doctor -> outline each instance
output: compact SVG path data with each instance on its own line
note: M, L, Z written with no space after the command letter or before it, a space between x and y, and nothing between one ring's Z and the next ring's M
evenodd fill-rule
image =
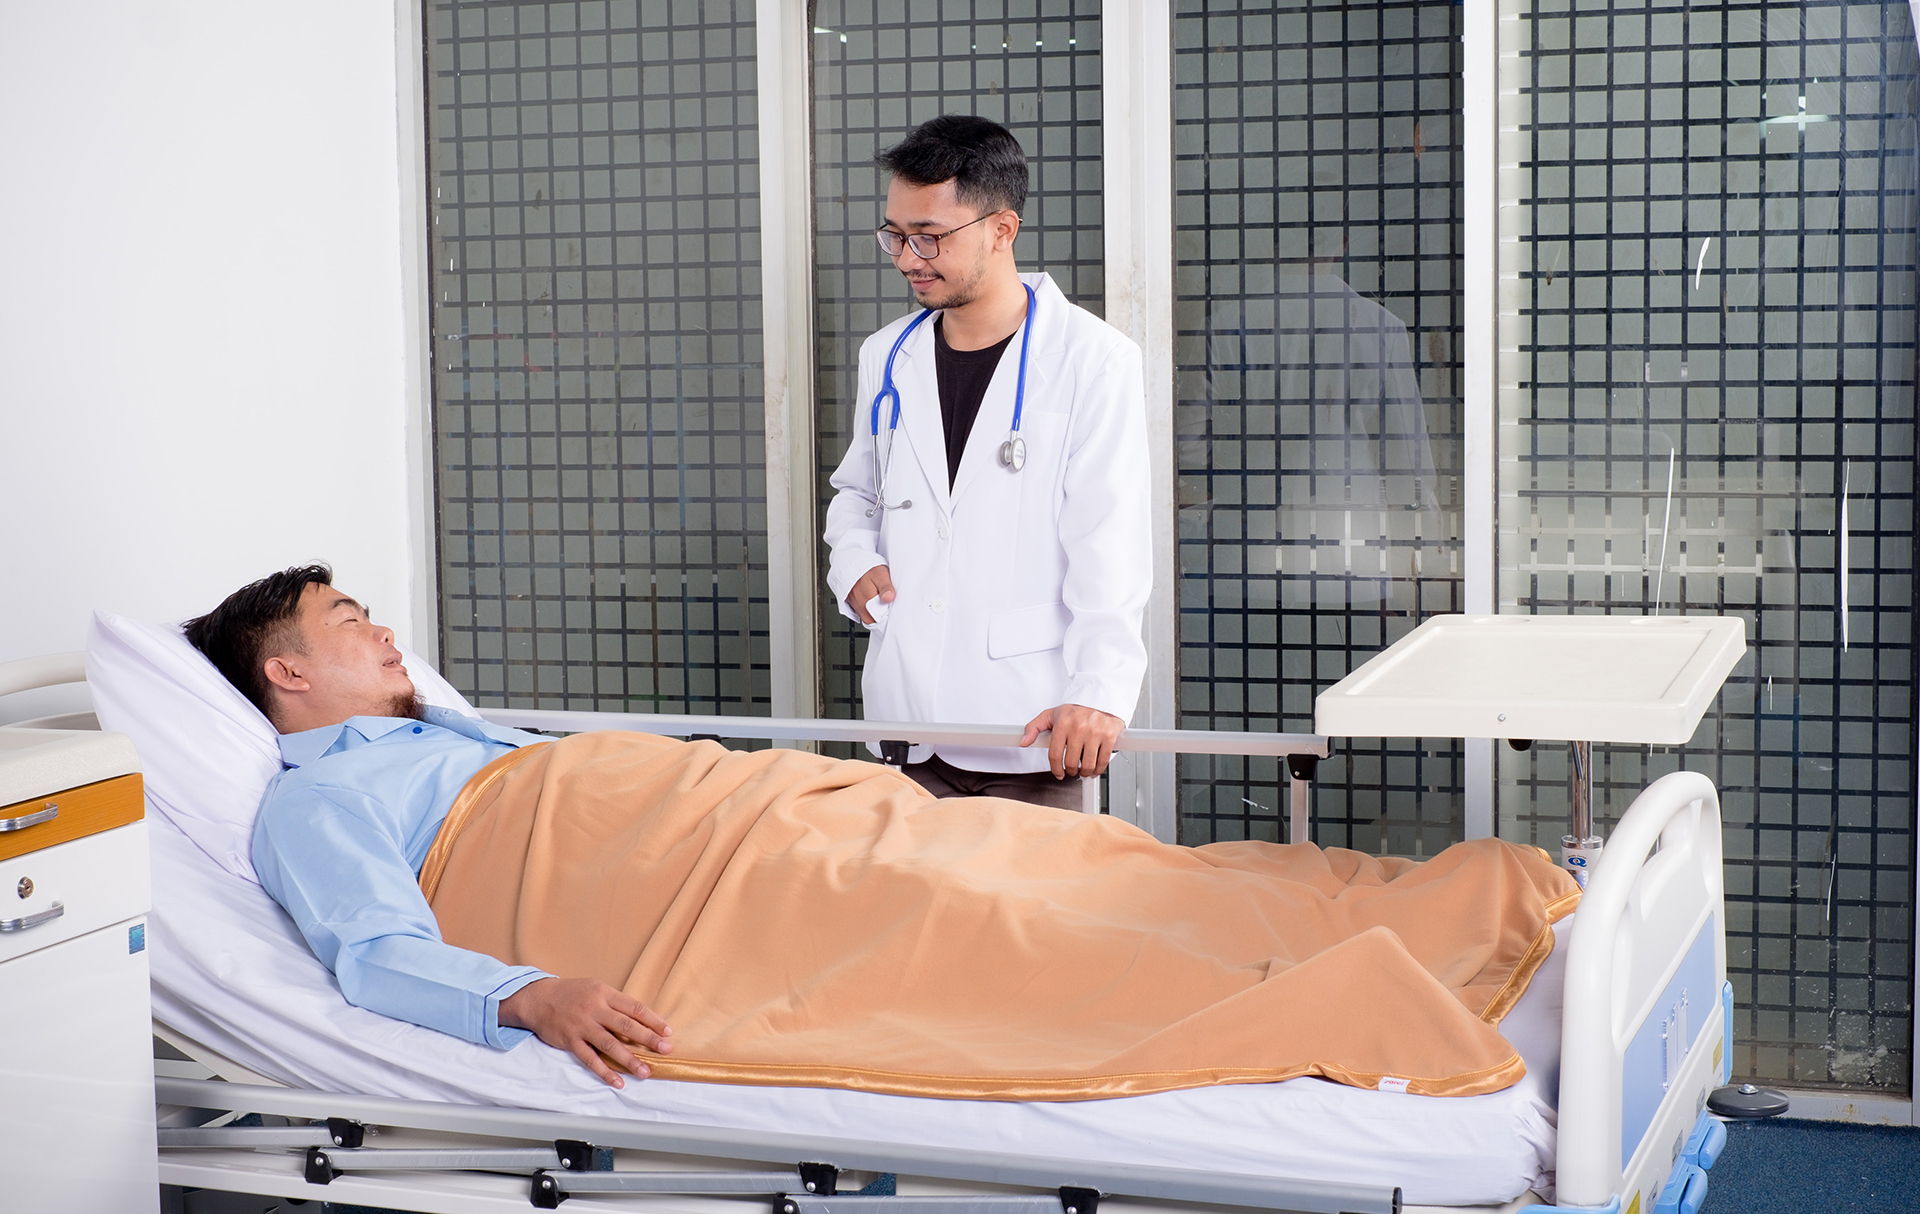
M950 115L930 120L877 160L892 175L877 243L908 282L917 307L867 340L861 351L855 437L831 481L838 492L827 511L828 582L842 612L871 629L862 682L866 715L877 720L1025 724L1024 749L913 746L905 771L937 796L995 795L1070 808L1080 805L1076 776L1099 775L1136 704L1146 663L1141 623L1151 584L1147 452L1142 354L1126 336L1066 299L1047 274L1019 274L1013 254L1029 183L1025 156L1010 131L981 117ZM1047 752L1032 748L1040 733L1051 730Z

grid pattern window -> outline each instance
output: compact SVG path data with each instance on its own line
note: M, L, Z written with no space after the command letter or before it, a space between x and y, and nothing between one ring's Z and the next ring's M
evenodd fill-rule
M913 307L905 282L875 244L887 184L873 157L925 121L946 113L976 114L1008 126L1029 158L1031 189L1015 253L1022 272L1048 271L1067 298L1098 315L1103 312L1100 11L1097 0L818 0L814 7L815 178L818 353L817 433L822 511L833 493L827 481L855 434L858 353L865 338ZM828 603L822 617L824 715L860 717L860 670L866 647L865 629ZM825 550L822 546L819 584L825 586ZM908 402L904 407L938 407L937 402Z
M1915 663L1913 643L1916 93L1920 69L1908 4L1586 3L1535 1L1506 27L1502 223L1499 564L1501 610L1528 613L1727 613L1745 617L1750 649L1689 746L1595 748L1596 820L1612 822L1646 783L1677 767L1703 771L1719 785L1726 830L1728 963L1736 1000L1734 1074L1804 1087L1907 1090L1911 1072ZM1498 808L1503 835L1551 845L1566 829L1565 748L1502 757Z
M1451 3L1380 0L1342 6L1179 0L1173 5L1179 721L1183 728L1312 731L1313 697L1432 614L1461 611L1460 9ZM1463 835L1462 746L1454 739L1344 739L1315 784L1316 841L1404 855L1430 855ZM1178 789L1182 841L1281 837L1286 775L1278 760L1181 758Z
M444 665L451 682L482 704L623 711L766 714L770 699L759 265L754 5L747 0L571 0L552 3L429 3L428 15L435 415Z

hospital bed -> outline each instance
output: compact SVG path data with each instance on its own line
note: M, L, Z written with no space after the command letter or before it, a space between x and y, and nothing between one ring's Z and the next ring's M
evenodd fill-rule
M227 871L152 804L154 1032L176 1058L156 1062L163 1184L452 1214L531 1207L706 1214L772 1207L781 1214L1096 1214L1096 1210L1204 1208L1367 1214L1445 1206L1511 1214L1557 1193L1560 1207L1638 1214L1697 1209L1724 1132L1704 1110L1707 1093L1728 1078L1731 1004L1725 973L1718 800L1707 778L1682 771L1650 785L1618 823L1577 915L1559 925L1556 951L1502 1027L1528 1062L1528 1076L1504 1092L1448 1100L1362 1090L1311 1078L1098 1101L1026 1104L921 1099L842 1091L648 1081L608 1090L569 1057L533 1042L503 1054L348 1006L295 930L258 886ZM497 723L540 729L638 728L680 736L925 741L949 728L486 709ZM1324 756L1326 739L1304 735L1127 734L1121 748ZM0 665L0 695L85 679L81 654ZM83 729L95 723L79 714L24 724ZM1307 768L1294 766L1296 807L1304 812Z

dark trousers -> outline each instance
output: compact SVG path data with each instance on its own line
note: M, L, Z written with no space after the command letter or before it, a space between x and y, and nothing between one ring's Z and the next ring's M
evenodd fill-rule
M1082 808L1082 787L1079 777L1056 779L1050 771L1026 773L976 772L955 767L935 755L924 763L908 764L901 770L937 798L993 796L1044 806L1077 811Z

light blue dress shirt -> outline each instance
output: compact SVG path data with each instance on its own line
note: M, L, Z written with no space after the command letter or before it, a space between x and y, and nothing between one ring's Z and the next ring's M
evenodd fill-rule
M490 724L444 709L429 707L424 720L368 716L279 738L285 769L267 787L252 839L252 859L262 885L291 916L318 958L332 970L346 999L357 1006L505 1050L530 1037L528 1030L499 1026L498 1004L531 982L550 975L444 943L417 876L442 822L463 787L487 763L515 748L547 739Z

